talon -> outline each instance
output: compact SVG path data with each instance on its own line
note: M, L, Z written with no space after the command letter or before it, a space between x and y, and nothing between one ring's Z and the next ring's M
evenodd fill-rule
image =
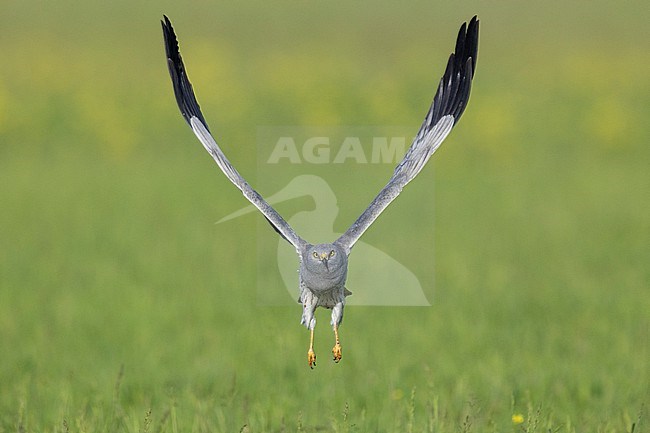
M310 368L313 369L316 365L316 356L313 350L310 349L308 352L308 363Z
M341 360L342 356L342 352L341 345L337 342L333 348L332 351L333 356L333 360L336 364L337 363Z
M341 346L339 340L338 325L334 325L333 330L334 330L335 338L335 344L332 350L333 358L333 362L338 363L341 359L342 355L342 351Z

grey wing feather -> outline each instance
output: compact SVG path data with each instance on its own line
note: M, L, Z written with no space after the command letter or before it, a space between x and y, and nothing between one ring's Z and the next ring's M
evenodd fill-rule
M231 164L210 133L206 122L201 111L186 73L184 65L179 51L177 39L170 21L165 15L162 24L168 66L177 102L182 114L194 133L227 177L255 207L259 209L274 229L300 252L302 248L306 243L289 225L246 181Z
M461 116L468 103L473 75L475 70L478 46L478 30L479 22L474 15L468 26L465 22L459 30L454 53L451 54L444 74L440 81L432 104L416 137L402 160L396 167L389 181L362 214L336 242L349 252L355 243L385 209L401 192L404 187L420 172L431 156L445 139Z

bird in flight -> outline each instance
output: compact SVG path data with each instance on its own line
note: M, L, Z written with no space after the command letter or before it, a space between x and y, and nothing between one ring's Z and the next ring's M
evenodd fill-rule
M162 26L168 66L177 103L183 116L196 136L226 176L263 215L280 236L294 247L299 258L299 301L303 306L301 323L311 332L308 353L308 364L312 369L316 364L314 346L315 310L319 307L330 309L335 342L332 352L334 362L340 362L342 355L339 333L346 299L351 293L345 286L348 268L348 257L357 241L409 182L415 178L458 121L467 105L477 60L479 21L475 15L468 23L463 23L459 30L454 51L450 56L443 76L440 81L432 103L416 136L388 182L354 223L333 243L311 244L301 238L265 199L256 191L249 184L231 164L211 134L200 108L187 75L179 50L178 43L173 27L167 16L163 16Z

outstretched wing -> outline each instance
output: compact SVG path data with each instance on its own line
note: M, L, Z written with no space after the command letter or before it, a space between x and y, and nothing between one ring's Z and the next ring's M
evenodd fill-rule
M461 116L468 102L477 58L479 22L475 15L468 25L464 22L459 31L454 52L450 55L445 72L440 82L432 104L418 133L403 159L396 167L392 176L387 184L379 193L364 212L336 242L349 252L355 243L392 201L400 194L402 190L422 169L431 156L445 139Z
M165 15L162 26L169 71L173 85L175 96L182 115L188 123L194 133L228 178L254 206L258 208L276 231L299 251L306 243L272 207L252 188L230 163L210 133L206 122L201 111L186 73L184 65L179 51L177 39L169 18Z

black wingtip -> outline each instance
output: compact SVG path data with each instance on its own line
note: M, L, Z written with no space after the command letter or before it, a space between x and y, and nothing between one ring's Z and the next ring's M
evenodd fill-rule
M479 21L476 15L467 23L463 23L459 29L454 52L450 55L446 69L435 96L432 108L434 112L430 124L435 125L439 119L447 115L452 115L456 124L468 104L472 80L475 72L478 47L478 37Z
M472 74L474 74L477 62L478 46L479 22L476 14L470 21L467 30L467 35L466 37L467 45L472 48L469 56L472 60Z
M191 84L187 76L180 52L176 35L170 20L165 14L161 22L169 73L171 78L177 103L182 114L189 125L191 117L197 117L209 131L209 129L198 104Z
M439 83L432 103L418 134L426 134L437 124L442 117L450 115L454 117L454 125L458 121L468 104L472 80L475 73L478 45L479 20L476 15L468 22L462 23L457 36L454 52L449 57L444 74Z

